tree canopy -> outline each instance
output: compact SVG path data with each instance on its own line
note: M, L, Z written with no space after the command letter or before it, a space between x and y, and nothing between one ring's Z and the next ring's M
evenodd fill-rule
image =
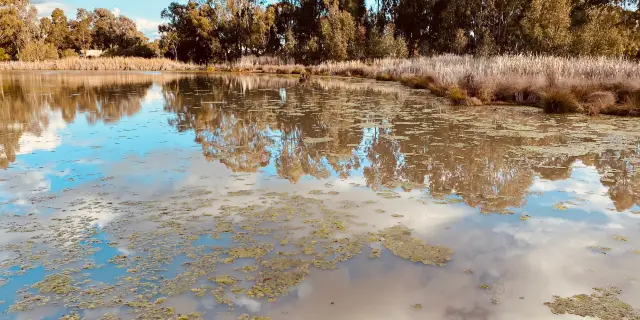
M39 52L33 59L51 58L56 55L65 56L87 49L101 49L113 55L159 56L201 64L235 60L245 55L277 56L289 61L308 64L326 61L361 60L447 53L481 55L516 54L523 53L553 55L583 55L640 58L640 13L637 0L377 0L368 9L366 0L283 0L266 2L262 0L190 0L172 3L159 14L164 22L159 28L160 39L151 43L138 29L133 20L100 7L92 11L79 9L71 20L62 9L55 9L50 16L37 20L37 13L27 0L0 0L0 59L30 59L20 51Z

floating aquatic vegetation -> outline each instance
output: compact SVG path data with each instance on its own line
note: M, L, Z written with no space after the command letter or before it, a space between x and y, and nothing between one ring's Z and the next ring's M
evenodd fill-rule
M413 304L412 306L415 310L419 311L423 309L423 308L422 304L418 304L420 303L416 304Z
M615 238L614 239L621 242L628 242L628 239L626 237L617 235L613 237Z
M390 190L384 190L376 194L379 196L386 199L392 199L401 198L401 196L397 193Z
M531 219L533 217L529 216L531 215L525 214L521 216L520 219L520 220L525 221L527 221Z
M203 297L205 296L207 292L207 288L193 288L192 287L191 292L193 292L196 297Z
M403 226L395 226L379 232L384 239L383 244L388 249L395 255L414 262L420 262L427 265L435 265L444 266L446 262L450 260L453 253L451 249L445 247L429 245L418 239L411 236L411 230Z
M562 298L558 296L553 296L553 302L549 302L543 303L550 309L553 314L571 314L580 316L597 318L603 320L636 320L640 319L640 312L634 309L628 304L618 299L618 297L622 292L619 288L612 287L610 288L594 288L594 293L590 295L585 294L581 294L566 298Z
M404 216L405 215L397 214L392 214L391 216L395 218L403 218Z
M314 144L328 142L333 141L333 138L326 137L324 138L311 138L307 137L302 141L306 144Z
M73 279L70 275L64 274L53 274L45 277L43 281L38 282L31 287L38 289L42 293L68 294L75 290L72 284Z
M568 206L565 203L561 202L556 204L553 206L553 209L557 210L564 211L568 210Z
M278 297L289 293L292 288L300 284L309 274L308 265L306 265L287 271L277 271L267 270L260 272L257 277L256 282L246 293L247 297L258 298L263 298L265 297L273 300Z
M380 258L382 254L382 250L375 248L373 248L369 256L371 258Z
M226 194L229 196L249 196L253 194L254 192L251 190L241 190L237 191L229 192Z
M228 252L229 256L234 259L243 258L259 258L264 256L276 246L270 243L266 243L255 246L245 247L238 247L230 248Z

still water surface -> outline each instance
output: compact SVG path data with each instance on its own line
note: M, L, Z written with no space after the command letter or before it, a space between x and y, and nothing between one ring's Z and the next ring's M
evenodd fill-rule
M640 309L640 120L627 118L587 118L581 115L547 116L532 108L500 107L455 110L423 92L387 83L360 80L318 79L301 85L294 77L133 73L15 72L0 75L0 319L57 319L64 316L89 319L310 319L572 319L578 316L553 314L545 303L559 297L593 293L592 287L622 289L620 300Z

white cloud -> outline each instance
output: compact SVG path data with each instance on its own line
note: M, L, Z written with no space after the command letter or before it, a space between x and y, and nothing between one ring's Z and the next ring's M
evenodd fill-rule
M41 17L50 16L54 9L59 8L63 10L68 17L75 15L75 11L73 7L64 3L53 1L34 1L33 4L38 11L38 16Z
M145 35L151 39L154 39L158 37L158 27L161 23L158 21L154 21L143 18L136 18L135 22L139 31L143 32Z
M121 10L119 8L115 7L114 8L112 11L112 12L116 17L120 16Z
M61 145L61 138L58 132L66 127L66 123L62 117L61 112L51 112L48 116L48 123L45 130L38 135L32 133L26 132L21 136L19 143L19 150L16 155L29 154L33 152L41 150L46 151L50 151L54 150Z

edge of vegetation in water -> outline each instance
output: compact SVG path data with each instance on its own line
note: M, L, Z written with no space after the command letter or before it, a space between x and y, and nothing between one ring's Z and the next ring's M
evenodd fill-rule
M489 57L478 57L446 54L437 56L408 59L383 59L366 62L359 61L329 62L311 66L281 63L278 59L268 58L245 57L236 62L216 65L208 70L236 72L254 72L280 74L302 74L301 81L308 79L309 75L354 77L374 79L381 81L396 81L416 89L428 89L435 95L448 98L453 105L472 106L499 104L513 104L539 107L548 113L583 113L595 116L601 114L625 116L640 116L640 63L620 58L564 57L526 55L509 55Z
M0 62L0 70L60 70L133 71L213 71L282 74L300 74L302 81L306 81L312 76L340 76L375 79L381 81L396 81L416 89L427 89L435 95L448 98L453 105L474 106L497 104L514 104L541 107L548 113L583 113L595 116L601 114L625 116L640 116L640 62L617 58L562 57L523 55L509 55L490 57L479 57L455 55L432 56L409 59L382 59L367 61L328 62L310 66L298 64L289 64L276 57L244 57L235 62L205 66L180 62L167 59L150 59L126 57L87 59L72 58L39 62Z

